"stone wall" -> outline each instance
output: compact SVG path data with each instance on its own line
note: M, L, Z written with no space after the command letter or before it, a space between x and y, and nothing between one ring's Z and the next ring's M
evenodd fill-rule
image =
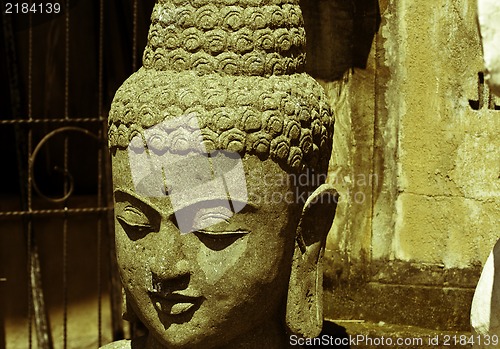
M327 316L334 319L343 318L373 320L443 329L468 330L470 305L474 288L479 277L480 269L499 234L500 212L500 101L491 95L484 81L480 41L476 21L476 2L464 0L443 0L438 2L401 0L379 0L380 25L374 37L365 68L353 68L344 73L342 78L324 83L337 112L333 160L329 177L342 195L336 219L328 240L326 287ZM350 13L359 20L362 14ZM342 38L329 37L334 41Z

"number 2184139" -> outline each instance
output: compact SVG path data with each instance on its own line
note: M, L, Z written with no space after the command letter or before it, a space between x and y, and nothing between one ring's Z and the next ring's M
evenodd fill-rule
M43 3L31 3L25 2L21 3L7 2L4 6L3 10L5 14L31 14L29 13L36 14L57 14L61 12L61 3L49 3L51 2Z

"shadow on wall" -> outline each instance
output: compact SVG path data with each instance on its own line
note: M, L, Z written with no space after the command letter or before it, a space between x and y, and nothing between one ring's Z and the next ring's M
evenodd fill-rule
M378 0L300 0L303 13L307 38L307 70L313 77L329 81L341 78L345 72L352 68L365 68L372 43L380 24L381 18Z

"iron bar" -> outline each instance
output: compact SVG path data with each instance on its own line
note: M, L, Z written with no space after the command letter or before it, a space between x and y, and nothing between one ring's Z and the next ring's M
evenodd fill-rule
M102 117L103 111L103 65L104 67L103 59L104 37L104 0L99 0L99 19L98 66L98 113L99 117ZM98 310L98 347L102 347L102 277L101 270L102 258L101 254L102 246L102 215L99 213L97 225L97 264ZM102 192L103 168L102 164L103 158L102 150L101 147L98 151L98 177L97 200L97 206L102 206ZM101 129L98 135L100 139L104 138Z
M137 0L133 0L133 33L132 54L132 68L133 72L135 72L137 68L137 30L138 2Z
M34 290L33 289L34 285L32 276L34 267L32 255L34 248L33 243L34 237L31 217L28 216L24 221L25 223L27 219L27 247L28 269L28 299L29 343L29 349L32 349L33 344L32 331L32 320L34 307L33 302L36 298L33 294ZM29 29L29 51L28 74L28 119L32 120L32 88L31 90L32 82L32 27L30 22ZM23 180L26 176L27 186L27 199L22 194L22 201L28 200L27 201L27 208L29 212L32 208L31 176L29 175L29 159L27 166L28 172L27 174L24 167L20 173L20 180ZM28 160L32 149L32 130L28 130L28 147L26 160L27 158ZM19 163L24 163L24 157L19 159ZM23 184L21 184L21 193L23 194ZM24 210L25 206L23 201L22 205ZM18 127L17 131L21 134L21 133Z
M67 256L68 240L68 224L67 215L64 215L63 228L63 243L62 241L63 249L63 293L63 348L67 349L67 329L68 327L67 323L68 317L68 287L67 283L68 275L68 266L67 268L68 260Z
M102 282L101 267L102 259L101 255L102 245L102 216L100 213L98 217L97 228L97 269L98 303L98 346L101 347L102 345ZM102 206L102 151L100 148L98 155L98 187L97 202L98 206Z
M40 119L36 119L24 119L4 120L0 120L0 125L5 125L28 124L46 124L55 123L59 124L74 123L99 123L104 120L101 118L70 118L50 119L44 118Z
M67 349L68 309L68 286L67 281L68 275L68 271L67 262L68 264L67 252L68 218L65 213L63 224L63 349ZM69 119L69 87L70 65L70 0L66 0L65 19L65 66L64 111L64 115L65 119ZM62 199L64 202L65 209L67 209L67 198L71 195L73 182L70 182L70 190L68 190L68 176L64 175L64 195ZM64 144L64 165L63 173L68 174L68 139L65 135Z
M88 208L77 208L55 209L46 209L23 211L4 211L0 212L0 219L8 219L28 216L37 217L51 216L66 215L64 214L71 215L89 214L113 211L113 207L92 207Z
M31 251L30 255L31 261L31 266L30 281L32 292L33 313L35 321L35 326L37 334L37 348L44 349L53 347L53 345L47 311L45 304L41 275L40 256L39 258L38 247L33 235L31 243Z
M4 310L6 306L6 297L4 289L4 284L7 280L6 278L0 277L0 349L6 349L6 345L5 324L5 312ZM0 269L3 275L3 269L1 266Z
M32 312L30 310L30 348L32 344L31 339L31 316L34 316L37 339L37 347L41 349L52 349L53 345L48 313L45 304L45 300L42 282L42 275L38 250L31 216L27 216L28 224L27 238L30 249L28 251L30 271L29 285L31 289ZM28 65L28 119L32 119L33 109L33 37L32 14L30 10L29 17L29 42ZM32 178L29 172L30 160L28 156L28 171L23 170L23 176L27 178L28 188L27 192L28 196L28 210L32 210ZM28 143L28 155L32 150L32 130L29 130Z

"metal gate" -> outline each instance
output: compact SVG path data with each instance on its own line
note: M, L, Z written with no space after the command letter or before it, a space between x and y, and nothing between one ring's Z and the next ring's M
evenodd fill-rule
M113 222L110 164L107 142L107 114L112 96L121 82L135 70L145 41L153 0L140 3L136 0L122 1L55 0L51 2L21 1L2 2L2 46L0 50L0 143L2 147L0 218L0 348L95 348L111 340L123 338L124 332L121 316L122 295L114 258Z

